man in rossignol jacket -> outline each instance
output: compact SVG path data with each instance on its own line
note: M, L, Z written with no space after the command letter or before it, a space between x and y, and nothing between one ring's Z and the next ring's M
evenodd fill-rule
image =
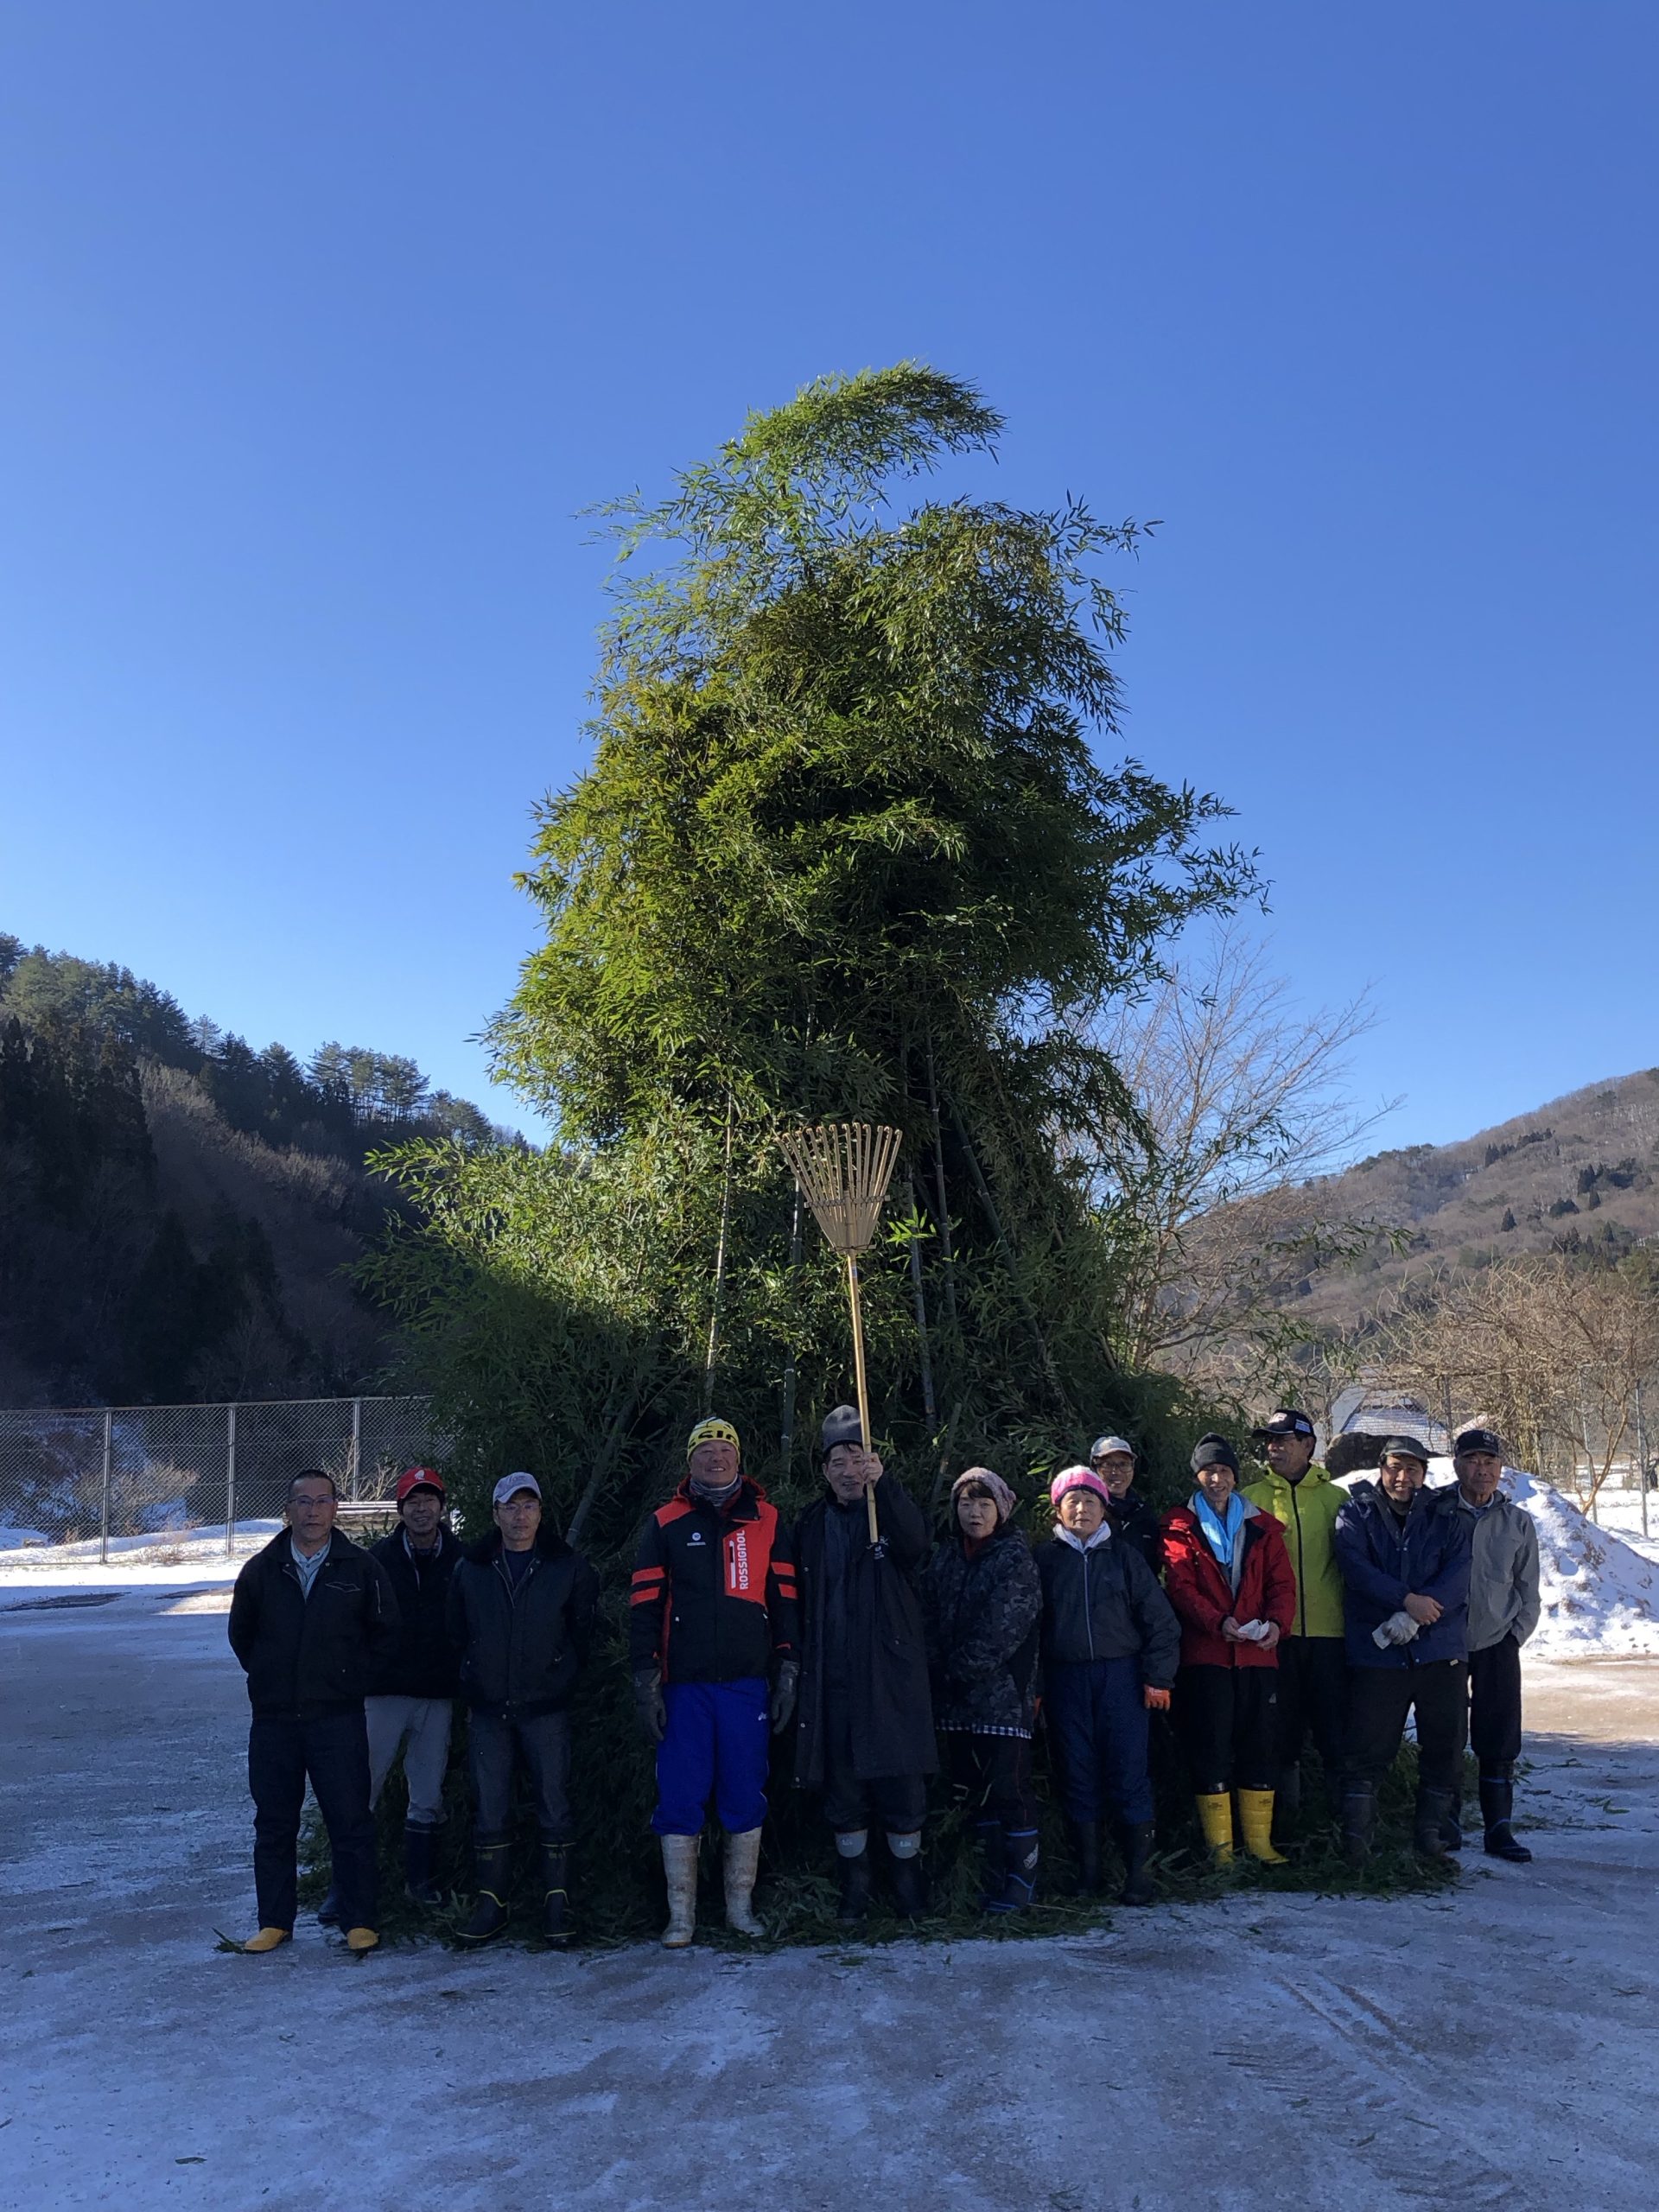
M1345 1584L1346 1645L1350 1667L1343 1827L1344 1853L1355 1868L1363 1865L1374 1831L1377 1788L1400 1748L1407 1713L1415 1712L1420 1770L1414 1834L1417 1851L1431 1859L1446 1858L1446 1832L1465 1739L1467 1629L1471 1551L1470 1522L1446 1493L1425 1492L1427 1450L1413 1436L1384 1440L1376 1484L1357 1484L1337 1517L1334 1548Z
M671 1914L662 1940L666 1948L683 1948L694 1939L699 1841L711 1795L727 1837L724 1872L728 1925L747 1936L765 1934L751 1907L766 1802L770 1730L781 1734L793 1715L799 1673L797 1578L790 1531L759 1487L741 1473L739 1433L716 1416L696 1424L688 1440L686 1475L671 1499L649 1517L641 1534L631 1588L630 1651L636 1707L644 1733L655 1746L658 1799L652 1823L662 1848Z
M1541 1570L1536 1525L1529 1513L1502 1494L1503 1447L1498 1436L1478 1427L1461 1432L1453 1445L1459 1511L1472 1523L1472 1554L1468 1622L1471 1745L1479 1766L1479 1790L1486 1853L1522 1864L1533 1855L1513 1833L1514 1769L1522 1745L1522 1678L1520 1648L1537 1626L1541 1611ZM1459 1793L1453 1793L1453 1824L1460 1841Z
M1090 1448L1090 1466L1103 1483L1107 1490L1106 1518L1114 1538L1139 1550L1155 1578L1161 1575L1163 1566L1161 1518L1156 1508L1135 1485L1136 1455L1134 1446L1123 1437L1109 1433L1097 1438Z
M532 1786L538 1841L543 1936L550 1944L568 1941L568 1849L570 1838L569 1701L589 1646L598 1593L598 1580L587 1560L568 1544L543 1510L540 1485L528 1472L514 1471L495 1484L492 1532L464 1553L451 1582L448 1614L450 1638L460 1656L460 1690L468 1707L468 1763L474 1798L475 1904L461 1937L479 1943L499 1935L507 1924L512 1848L510 1825L514 1766L522 1761Z
M372 1808L401 1749L409 1796L404 1838L406 1894L416 1904L431 1907L441 1901L433 1874L436 1840L447 1818L442 1798L459 1666L446 1619L450 1582L461 1554L460 1541L443 1524L446 1495L441 1478L430 1468L416 1467L402 1474L395 1489L400 1527L370 1548L386 1572L397 1603L399 1629L395 1645L378 1665L365 1706L370 1754Z
M1344 1586L1333 1548L1336 1520L1348 1496L1314 1460L1316 1438L1313 1421L1295 1408L1280 1408L1252 1435L1266 1454L1269 1476L1243 1487L1243 1497L1281 1521L1298 1590L1294 1626L1277 1647L1280 1764L1274 1795L1275 1842L1289 1835L1300 1805L1303 1743L1310 1732L1320 1757L1332 1817L1339 1818L1343 1792L1343 1734L1347 1693Z
M377 1873L364 1701L376 1668L396 1640L397 1603L381 1564L336 1530L337 1492L330 1475L305 1469L289 1484L286 1526L244 1566L236 1580L228 1623L229 1642L247 1677L252 1713L249 1743L249 1782L256 1808L254 1864L260 1929L242 1948L246 1953L267 1953L291 1937L296 1907L296 1845L308 1777L328 1830L340 1918L348 1948L360 1953L378 1945Z
M837 1918L851 1925L865 1918L873 1889L868 1827L873 1812L886 1837L895 1904L902 1917L916 1918L924 1908L919 1855L928 1777L938 1765L921 1604L912 1581L928 1556L929 1537L924 1516L874 1451L864 1450L857 1408L842 1405L822 1425L820 1452L828 1495L805 1510L796 1527L796 1549L803 1621L802 1671L797 1711L796 1779L799 1786L822 1792L824 1816L835 1834L841 1885ZM869 1540L866 1490L875 1497L878 1541Z

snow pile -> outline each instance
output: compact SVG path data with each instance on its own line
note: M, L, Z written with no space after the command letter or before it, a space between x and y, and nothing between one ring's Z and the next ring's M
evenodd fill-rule
M1560 1656L1659 1655L1659 1568L1614 1534L1594 1525L1573 1502L1551 1485L1517 1470L1504 1469L1503 1491L1532 1515L1539 1533L1542 1610L1539 1627L1525 1648L1529 1655Z

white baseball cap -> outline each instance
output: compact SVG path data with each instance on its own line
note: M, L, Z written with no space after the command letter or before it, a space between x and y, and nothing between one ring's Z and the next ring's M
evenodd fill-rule
M515 1471L501 1478L495 1485L493 1495L493 1503L498 1507L519 1492L530 1491L540 1501L542 1495L539 1484L534 1476L524 1471Z

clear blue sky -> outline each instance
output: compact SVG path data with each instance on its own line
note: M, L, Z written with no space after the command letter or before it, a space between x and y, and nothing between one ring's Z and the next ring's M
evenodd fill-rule
M1373 983L1384 1019L1358 1056L1361 1095L1408 1094L1378 1143L1454 1137L1590 1079L1656 1062L1656 202L1659 16L1649 0L1428 0L1384 7L843 0L842 6L398 0L2 0L0 32L0 928L134 966L257 1044L341 1039L413 1053L438 1080L514 1117L467 1038L508 994L534 924L513 886L535 798L575 772L604 560L575 511L636 481L651 487L814 374L917 356L978 381L1011 421L997 490L1045 503L1068 491L1165 526L1133 569L1128 744L1160 772L1217 788L1273 877L1276 958L1309 1002Z

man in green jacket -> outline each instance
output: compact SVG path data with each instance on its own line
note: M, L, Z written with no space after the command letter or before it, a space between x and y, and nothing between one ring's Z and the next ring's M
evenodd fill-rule
M1310 1418L1294 1408L1280 1408L1251 1434L1272 1471L1267 1478L1244 1487L1243 1497L1281 1522L1298 1588L1294 1630L1278 1644L1280 1765L1274 1793L1275 1843L1288 1835L1300 1802L1300 1764L1304 1739L1311 1732L1320 1756L1333 1817L1339 1816L1343 1786L1344 1715L1348 1679L1344 1640L1344 1583L1332 1548L1336 1517L1348 1496L1314 1460L1315 1431Z

